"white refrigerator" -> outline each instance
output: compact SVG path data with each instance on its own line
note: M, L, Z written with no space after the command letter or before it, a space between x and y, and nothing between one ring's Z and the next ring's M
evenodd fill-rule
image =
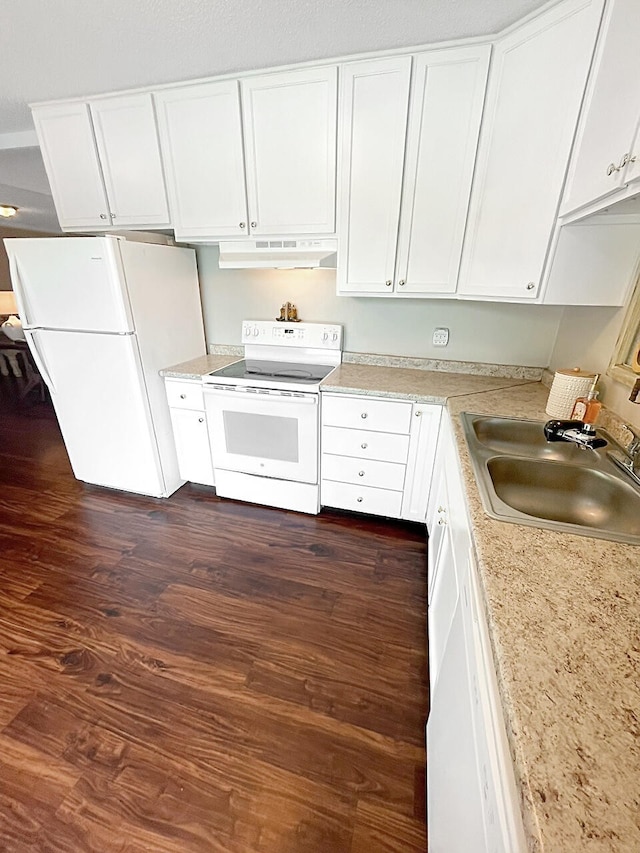
M201 355L206 352L195 253L191 249L133 241L114 236L94 237L12 238L4 240L10 262L11 278L27 342L37 366L48 386L75 477L88 483L156 497L167 497L185 482L180 478L164 385L158 370Z

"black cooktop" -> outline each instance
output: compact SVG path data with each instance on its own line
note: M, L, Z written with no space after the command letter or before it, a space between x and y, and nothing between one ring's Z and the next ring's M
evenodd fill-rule
M273 361L253 359L249 359L236 362L210 373L209 376L231 378L249 382L253 380L272 381L278 383L294 382L299 383L317 384L323 379L335 368L331 365L313 364L294 362Z

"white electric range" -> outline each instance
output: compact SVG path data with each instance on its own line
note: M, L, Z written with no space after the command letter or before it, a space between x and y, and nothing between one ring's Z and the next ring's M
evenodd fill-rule
M320 510L319 470L320 384L342 361L342 327L334 324L298 323L271 321L243 321L242 342L245 346L245 358L203 377L204 395L217 492L220 496L314 514Z

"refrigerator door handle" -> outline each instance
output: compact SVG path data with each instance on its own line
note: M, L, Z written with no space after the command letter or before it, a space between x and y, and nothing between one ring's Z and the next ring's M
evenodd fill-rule
M31 327L30 313L27 294L22 282L22 277L17 257L12 251L8 251L9 256L10 274L13 289L16 299L17 306L23 329Z
M47 386L52 394L55 392L55 387L53 381L46 368L44 359L38 348L36 336L37 336L37 331L26 329L25 334L30 342L30 350L37 368Z

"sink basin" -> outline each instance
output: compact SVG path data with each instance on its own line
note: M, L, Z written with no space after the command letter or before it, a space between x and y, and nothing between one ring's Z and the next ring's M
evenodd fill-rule
M544 435L542 422L498 417L474 417L471 424L476 439L483 446L498 453L505 453L552 460L571 461L579 458L582 451L576 445L563 442L548 443Z
M607 451L621 448L606 432L598 431L608 442L607 447L591 451L566 442L548 443L544 437L543 422L512 418L492 417L463 413L461 417L482 502L487 514L499 520L585 535L633 544L640 544L640 489L610 461Z
M487 460L487 470L498 498L514 510L539 518L599 530L605 529L612 532L640 537L640 493L631 485L610 474L590 468L537 460L504 456L498 456Z

